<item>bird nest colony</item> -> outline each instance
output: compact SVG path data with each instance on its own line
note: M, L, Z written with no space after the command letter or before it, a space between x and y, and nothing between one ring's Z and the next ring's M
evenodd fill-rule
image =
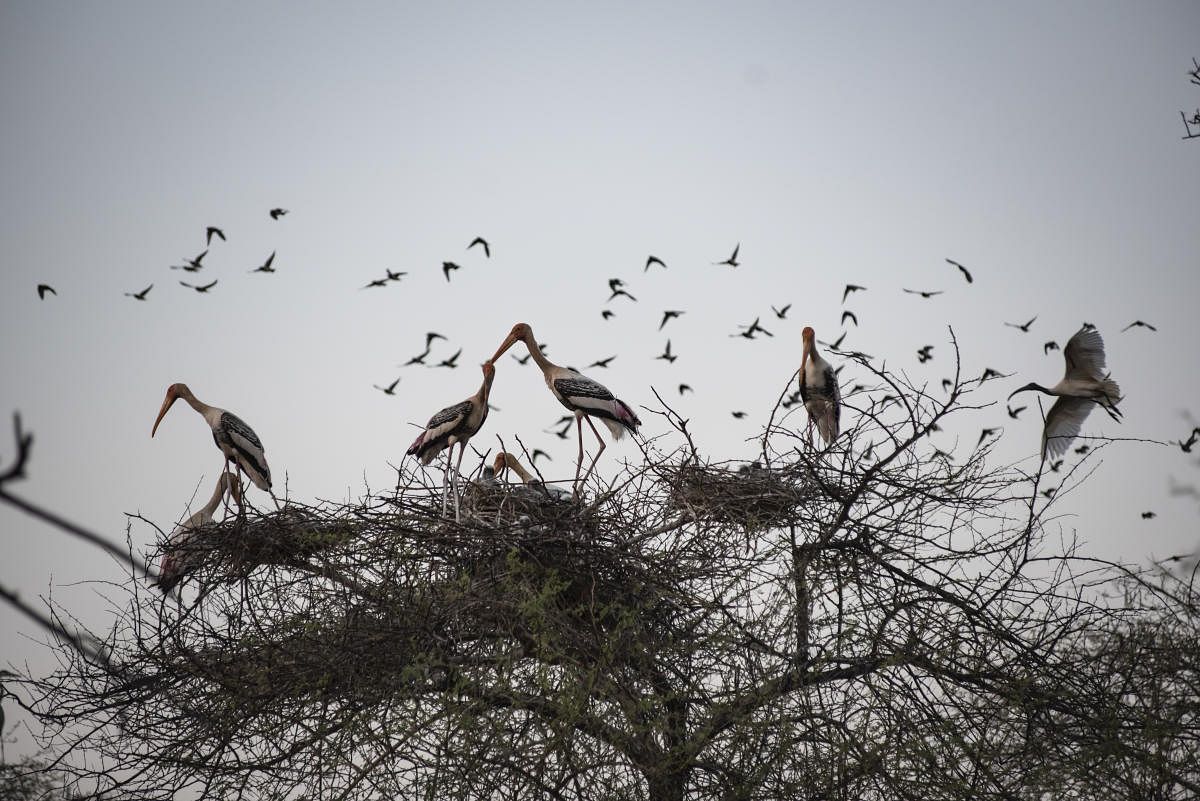
M798 523L803 518L803 505L817 494L810 469L802 464L789 465L779 469L761 468L757 463L734 471L719 465L705 465L690 461L661 468L663 477L670 485L669 504L674 508L698 519L727 524L771 527Z

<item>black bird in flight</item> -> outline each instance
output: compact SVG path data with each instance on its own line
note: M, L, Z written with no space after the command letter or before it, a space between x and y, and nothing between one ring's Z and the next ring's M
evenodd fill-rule
M484 238L477 236L472 241L467 248L468 250L477 245L481 245L484 250L486 258L490 258L490 247L488 242Z
M530 461L532 465L536 465L537 459L542 456L548 460L552 460L552 457L546 452L540 449L535 449L530 456Z
M844 304L849 294L858 291L864 291L868 288L864 286L852 284L847 284L844 290L842 302Z
M1023 324L1017 324L1006 322L1003 324L1006 326L1015 328L1027 334L1031 325L1037 318L1036 314L1035 317Z
M171 269L182 269L188 272L195 272L203 268L203 266L201 262L208 252L208 248L194 258L186 261L186 263L182 265L172 265Z
M152 284L139 292L135 293L124 293L125 296L132 297L140 301L144 301L147 295L154 285Z
M678 391L681 396L686 392L694 392L691 386L685 383L681 383L678 387Z
M933 296L938 295L943 293L943 291L929 291L913 290L904 288L903 291L909 294L920 295L922 298L927 299Z
M671 353L671 342L668 338L664 352L655 358L659 360L665 360L672 364L678 357Z
M428 345L423 352L411 358L401 366L408 366L416 364L424 365L425 359L429 354L430 352Z
M1064 463L1064 459L1060 459L1055 461L1051 464L1049 469L1053 472L1059 472L1062 467Z
M619 296L623 296L627 297L632 301L636 302L638 300L624 289L617 288L619 289L614 289L607 301L611 301Z
M624 286L625 282L619 278L610 278L608 281L608 285L611 291L614 291L620 287Z
M917 351L919 363L925 363L933 358L931 352L934 346L932 345L925 345Z
M614 316L614 312L606 309L601 311L601 315L603 319L607 320Z
M598 360L590 364L587 369L594 367L599 368L607 368L609 364L616 358L616 354L612 356Z
M976 446L977 448L988 437L994 435L998 429L992 428L983 428Z
M832 350L839 350L847 334L844 330L837 340L831 343L820 341L822 345Z
M387 280L392 281L400 281L402 277L409 273L403 271L395 272L385 269L385 271L387 276Z
M991 368L986 368L981 376L980 383L994 378L999 378L1008 377Z
M226 241L226 238L223 232L219 227L213 226L208 226L206 229L206 246L211 244L211 240L214 235L218 236L222 241Z
M970 272L961 264L951 259L947 258L946 261L960 270L968 283L973 283L973 278Z
M258 272L271 273L276 272L272 265L277 252L273 251L264 263L249 272Z
M941 382L942 387L944 391L949 389L953 385L953 381L948 378L944 378Z
M57 295L56 289L47 284L37 284L37 293L40 299L44 300L45 295L48 291L51 294Z
M857 328L858 325L857 316L850 310L844 310L841 316L841 323L844 327L846 320L848 316Z
M442 265L443 272L447 282L450 282L450 271L461 269L461 266L451 261L444 261Z
M1087 444L1084 444L1074 449L1074 453L1082 455L1085 454L1090 450L1091 446Z
M198 292L203 293L208 292L211 288L217 284L217 280L215 279L211 282L204 285L192 285L182 281L178 282L185 287L192 288Z
M439 332L426 332L425 346L427 350L431 347L432 342L438 339L447 340L446 336L440 334Z
M740 336L749 339L753 339L756 332L760 332L773 338L773 334L761 326L759 323L760 318L757 317L749 326L740 326L745 329L740 333L734 334L729 336Z
M660 259L654 255L650 255L647 259L645 265L644 272L648 271L652 264L657 264L666 269L667 265Z
M674 318L676 318L685 313L684 311L674 310L665 310L663 316L663 317L658 330L661 331L667 322Z
M451 356L438 363L435 367L446 367L452 369L457 367L456 361L462 352L462 348L461 348Z
M1014 419L1018 419L1019 414L1027 408L1026 406L1022 406L1016 408L1006 407L1007 413L1010 418Z
M790 303L777 310L773 305L769 307L778 319L786 319L786 316L792 304Z
M388 279L377 279L370 282L361 289L376 287L383 287L387 285Z
M1153 332L1157 331L1156 327L1150 324L1140 320L1135 320L1134 322L1122 329L1122 332L1126 331L1134 327L1144 327Z
M746 417L747 413L743 411L734 411L730 413L736 419L742 419Z
M1053 341L1049 341L1043 344L1044 355L1048 354L1051 350L1059 350L1059 346L1057 342Z
M282 216L287 214L288 210L281 208L276 207L276 208L271 209L269 213L272 219L278 220Z
M1145 520L1153 519L1157 516L1155 512L1151 511L1146 511L1141 513L1141 518Z
M387 395L394 395L396 387L401 379L398 376L392 383L385 388L378 385L372 385L377 389Z
M1195 445L1200 434L1200 427L1198 427L1193 429L1189 437L1186 441L1179 441L1178 443L1181 449L1185 453L1191 453L1193 446Z
M727 265L736 268L739 264L737 258L740 247L740 242L735 247L730 257L722 262L713 263L717 265Z

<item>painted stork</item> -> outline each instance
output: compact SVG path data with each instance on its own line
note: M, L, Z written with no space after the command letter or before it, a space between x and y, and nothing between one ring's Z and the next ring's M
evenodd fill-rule
M493 467L494 473L497 478L501 477L506 469L510 469L519 476L524 485L553 500L566 500L570 498L572 493L559 486L549 486L537 478L524 467L514 455L506 452L501 452L496 456Z
M210 426L214 441L225 457L225 469L228 470L231 461L236 465L239 475L244 472L258 489L270 492L272 483L269 469L261 441L252 429L242 420L231 412L208 405L198 400L184 383L175 383L170 386L152 430L153 438L159 424L175 401L181 398L200 414Z
M1119 387L1106 373L1104 343L1096 327L1086 324L1070 339L1063 350L1066 366L1064 378L1050 389L1035 383L1030 383L1014 391L1008 399L1023 391L1034 390L1057 397L1045 419L1041 450L1043 460L1048 456L1054 458L1064 453L1081 429L1082 425L1094 406L1098 405L1115 420L1120 422L1121 412L1115 407L1121 399Z
M811 327L805 327L802 332L803 351L799 382L799 392L809 416L809 436L811 442L811 430L814 423L826 445L832 444L839 434L840 406L840 393L834 368L820 356L815 347L815 333Z
M443 515L446 511L448 482L454 486L456 521L459 516L459 500L457 474L469 439L480 430L488 415L488 399L495 374L493 360L482 364L484 379L478 392L460 403L444 408L431 417L424 431L420 434L407 451L407 455L415 455L427 466L444 449L449 448L443 486ZM450 464L455 443L460 445L458 460L452 473Z
M241 502L239 484L235 476L228 472L223 472L219 478L211 498L205 505L177 527L169 536L161 562L159 574L156 580L157 586L164 592L168 592L181 581L188 569L186 553L180 553L180 549L184 546L198 528L213 522L215 512L227 492L231 493L240 506Z
M529 325L525 323L517 323L491 359L496 360L518 341L524 342L531 356L543 373L548 387L560 403L574 414L577 425L579 451L574 485L577 491L584 452L583 446L582 423L585 417L599 443L599 447L582 481L588 478L606 445L590 418L597 417L607 426L614 440L619 440L627 430L635 433L641 422L632 409L623 401L617 398L604 386L574 370L553 364L542 353Z

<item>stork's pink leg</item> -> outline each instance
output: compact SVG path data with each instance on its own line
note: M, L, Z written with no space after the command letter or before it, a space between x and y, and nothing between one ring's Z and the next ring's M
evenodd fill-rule
M599 458L606 447L605 441L588 416L587 419L589 426L597 438L599 444L599 448L592 461L587 472L584 477L583 481L586 482Z
M577 462L577 468L573 485L577 494L578 490L579 477L584 454L582 438L582 419L583 415L577 414L576 418L578 439L579 445L579 450Z
M452 477L454 483L456 523L460 518L460 504L458 478L461 467L461 463L466 447L466 440L460 441L460 450L458 459L456 463L455 471Z
M453 444L448 448L446 460L447 462L444 473L443 488L443 506L442 515L446 516L448 501L448 483L449 481L452 458Z

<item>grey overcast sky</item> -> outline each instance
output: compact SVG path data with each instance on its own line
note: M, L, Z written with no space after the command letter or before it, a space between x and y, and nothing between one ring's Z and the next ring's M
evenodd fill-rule
M141 513L166 530L207 498L222 464L201 418L179 403L151 440L150 429L168 384L184 380L202 400L237 412L260 433L279 488L300 500L352 498L393 485L392 468L431 413L476 391L482 363L516 321L529 322L553 359L579 368L617 353L609 368L586 370L635 407L654 402L651 385L674 401L713 460L754 458L753 437L799 361L803 325L828 342L840 336L843 285L866 285L844 305L859 316L844 342L934 385L952 369L946 327L955 327L968 376L991 366L1014 377L986 384L980 398L1001 403L934 444L969 451L984 423L1004 426L996 461L1033 460L1041 431L1035 405L1013 422L1001 402L1016 385L1061 378L1063 359L1041 344L1065 341L1085 320L1098 325L1125 396L1123 426L1093 413L1084 434L1175 440L1188 433L1197 404L1200 142L1183 142L1179 111L1200 107L1200 91L1185 75L1200 50L1200 3L960 3L77 3L8 1L0 10L0 460L13 455L7 416L18 409L36 438L28 480L11 489L119 541L129 513ZM1196 503L1168 495L1170 484L1200 475L1180 449L1121 442L1105 450L1089 482L1058 505L1061 527L1101 556L1141 561L1196 546ZM112 613L92 582L119 579L120 569L101 553L3 507L0 582L31 599L49 593L101 630ZM515 435L550 452L549 478L570 478L576 445L542 432L562 413L533 366L501 359L481 448ZM49 665L37 631L0 607L0 663ZM463 350L458 369L401 368L432 329L446 334L432 360ZM196 275L168 268L203 251L206 225L224 228ZM605 451L606 474L641 454L627 441ZM758 317L776 336L752 341L728 336ZM622 277L637 300L606 303L608 278ZM360 289L390 268L409 275L383 289ZM134 547L150 548L156 532L135 522ZM492 259L465 247L477 234L491 241ZM967 264L977 280L968 286L946 258ZM275 275L249 274L275 250ZM945 291L926 301L901 292L903 287ZM740 242L740 267L715 267ZM934 343L934 361L918 365L915 350ZM646 434L663 433L660 419L643 412ZM687 311L658 332L663 309ZM220 282L205 296L178 284ZM59 292L39 302L34 287L44 281ZM1002 326L1038 316L1028 334ZM655 360L669 337L677 362ZM371 388L401 378L394 398ZM670 267L642 272L651 252ZM154 284L144 303L123 296ZM1158 326L1120 333L1135 318ZM446 283L441 261L463 265ZM769 309L793 304L785 321Z

